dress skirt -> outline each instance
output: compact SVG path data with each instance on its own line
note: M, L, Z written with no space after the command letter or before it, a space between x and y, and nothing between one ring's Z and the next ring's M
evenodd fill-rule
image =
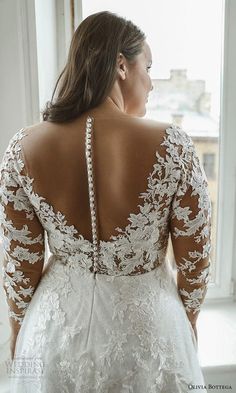
M204 380L198 357L196 339L177 289L173 271L167 261L153 270L143 274L120 276L113 276L97 273L95 277L93 273L81 267L74 261L66 261L55 255L51 255L38 286L30 303L17 338L14 358L12 362L10 377L11 393L185 393L193 391L193 385L198 385L198 393L207 391L204 387Z

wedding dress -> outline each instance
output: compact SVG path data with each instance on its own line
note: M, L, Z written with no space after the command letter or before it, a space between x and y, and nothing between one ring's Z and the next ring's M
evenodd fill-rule
M129 222L125 229L117 228L117 236L111 236L109 241L99 240L96 204L95 175L93 165L93 135L94 118L88 115L86 125L86 158L93 241L87 240L73 225L69 225L63 211L57 211L43 195L36 194L34 180L27 172L21 141L27 137L27 130L21 129L11 139L1 164L0 203L1 226L4 254L3 277L10 318L20 324L10 376L11 393L188 393L198 386L198 393L207 391L198 358L197 343L189 320L198 314L207 289L210 261L210 227L211 207L206 176L197 156L193 142L186 132L179 127L172 124L165 130L162 146L165 150L164 156L157 148L153 169L148 178L148 187L140 196L139 214L130 213ZM175 256L176 273L166 256L171 234ZM51 255L44 265L46 234Z

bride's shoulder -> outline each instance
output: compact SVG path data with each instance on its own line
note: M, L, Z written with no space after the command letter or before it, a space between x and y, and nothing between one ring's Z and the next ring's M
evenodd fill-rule
M145 143L146 142L151 144L157 144L159 145L163 140L167 134L167 131L172 128L173 125L171 123L158 121L146 118L132 118L128 120L130 127L132 131L136 133L138 140L138 134L140 137L140 141Z
M162 122L156 121L151 119L135 118L133 121L133 126L136 130L140 129L140 134L147 138L148 134L151 140L161 142L161 141L168 140L164 143L172 143L178 145L184 145L188 146L193 145L193 141L189 133L185 128L174 123Z
M158 121L152 119L144 118L132 117L134 118L130 118L127 120L131 127L133 127L142 131L147 135L147 133L155 135L159 134L163 134L166 130L172 126L172 124L171 123Z

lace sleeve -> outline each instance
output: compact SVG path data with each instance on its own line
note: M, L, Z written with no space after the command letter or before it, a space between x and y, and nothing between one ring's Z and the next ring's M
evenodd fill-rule
M184 141L181 146L180 157L180 176L178 186L172 202L171 219L171 236L177 271L177 281L178 291L182 300L189 319L192 324L196 322L199 312L207 291L207 286L209 279L210 256L211 246L211 204L208 189L208 184L204 170L201 165L191 138L182 130Z
M3 286L6 294L6 298L8 305L8 313L11 326L13 330L19 329L22 323L27 308L40 279L43 267L44 259L44 230L38 219L21 183L21 175L18 168L22 167L22 163L16 155L16 146L14 137L10 142L2 161L0 169L0 219L1 237L4 255L3 264Z

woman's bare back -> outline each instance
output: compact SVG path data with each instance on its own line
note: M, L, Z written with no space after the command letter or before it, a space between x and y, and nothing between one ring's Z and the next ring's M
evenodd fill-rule
M169 124L132 117L117 111L98 108L85 113L81 117L70 123L62 124L43 122L27 128L28 137L21 140L29 175L35 179L34 190L54 207L55 211L61 211L65 216L69 225L74 225L85 238L91 241L92 239L88 190L88 181L85 154L85 139L86 119L88 115L94 118L92 137L93 142L94 168L99 234L101 240L109 240L112 235L116 235L116 227L124 228L128 223L128 218L130 213L138 214L139 210L138 206L141 202L139 195L147 189L147 179L153 168L156 150L160 151L164 133Z

